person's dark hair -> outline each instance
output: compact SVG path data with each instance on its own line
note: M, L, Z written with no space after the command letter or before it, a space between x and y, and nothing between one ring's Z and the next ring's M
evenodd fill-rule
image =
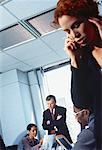
M87 18L94 17L98 18L99 16L98 5L96 1L94 0L59 0L57 4L57 6L54 13L54 19L53 23L55 24L59 24L58 19L59 18L63 16L63 15L67 15L76 17L80 17Z
M89 116L95 112L89 107L78 107L73 104L74 108L75 109L76 108L77 109L84 110L82 109L89 110Z
M35 127L36 132L37 130L37 125L36 125L32 123L27 126L27 130L30 131L32 127Z
M56 97L53 95L49 95L46 97L46 101L50 101L52 98L56 103Z
M0 150L6 150L6 149L2 136L0 134Z

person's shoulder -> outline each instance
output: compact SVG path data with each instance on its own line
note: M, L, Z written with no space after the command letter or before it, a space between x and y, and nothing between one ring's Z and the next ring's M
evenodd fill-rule
M63 111L66 111L66 108L61 106L57 106L56 104L56 108L57 108Z
M80 133L77 138L77 142L75 143L73 148L71 149L74 150L87 150L85 149L89 150L92 149L94 150L95 149L96 150L96 147L95 142L96 144L94 134L91 130L87 129L83 129Z
M94 133L91 129L90 131L90 128L86 128L88 129L83 129L78 136L78 141L84 142L87 141L85 142L89 141L88 142L91 140L94 140Z
M28 140L27 136L28 137L27 135L22 138L22 143L24 143L28 141L27 138Z
M17 150L23 150L24 145L27 143L27 137L26 139L27 135L26 135L23 137L22 138L19 142L18 145Z
M45 109L47 110L44 110L43 114L47 113L49 110L50 109Z

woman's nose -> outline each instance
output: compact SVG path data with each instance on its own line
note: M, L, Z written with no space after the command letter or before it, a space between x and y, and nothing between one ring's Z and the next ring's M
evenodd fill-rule
M80 38L81 34L79 32L71 30L70 34L72 38Z

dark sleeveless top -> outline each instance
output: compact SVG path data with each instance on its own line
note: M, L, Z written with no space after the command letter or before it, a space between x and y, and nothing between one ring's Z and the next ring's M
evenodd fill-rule
M94 57L93 58L92 54L87 52L85 56L80 59L78 63L79 64L79 68L75 68L71 66L72 76L71 86L71 90L72 100L75 106L80 108L80 107L84 108L88 108L91 107L94 111L94 106L98 103L100 98L101 98L101 83L102 79L101 72L101 68L98 64Z
M95 130L96 128L95 135L98 143L101 143L102 141L102 70L101 68L95 59L89 49L84 53L85 55L81 57L78 63L79 64L79 68L75 68L71 66L72 75L71 86L71 91L72 101L74 105L78 108L91 108L93 112L94 110L95 116Z

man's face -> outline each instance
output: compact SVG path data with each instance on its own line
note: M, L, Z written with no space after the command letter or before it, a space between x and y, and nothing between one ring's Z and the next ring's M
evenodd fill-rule
M56 103L52 97L48 102L47 100L47 105L49 109L51 109L55 108Z
M89 110L87 109L81 109L74 107L72 108L74 108L75 116L75 117L79 123L83 126L87 125L89 116Z
M76 42L82 47L92 42L93 42L93 39L94 41L96 35L95 33L95 29L93 25L87 20L83 18L77 18L72 16L64 15L58 19L59 23L59 24L63 30L67 33L68 38L72 39Z

